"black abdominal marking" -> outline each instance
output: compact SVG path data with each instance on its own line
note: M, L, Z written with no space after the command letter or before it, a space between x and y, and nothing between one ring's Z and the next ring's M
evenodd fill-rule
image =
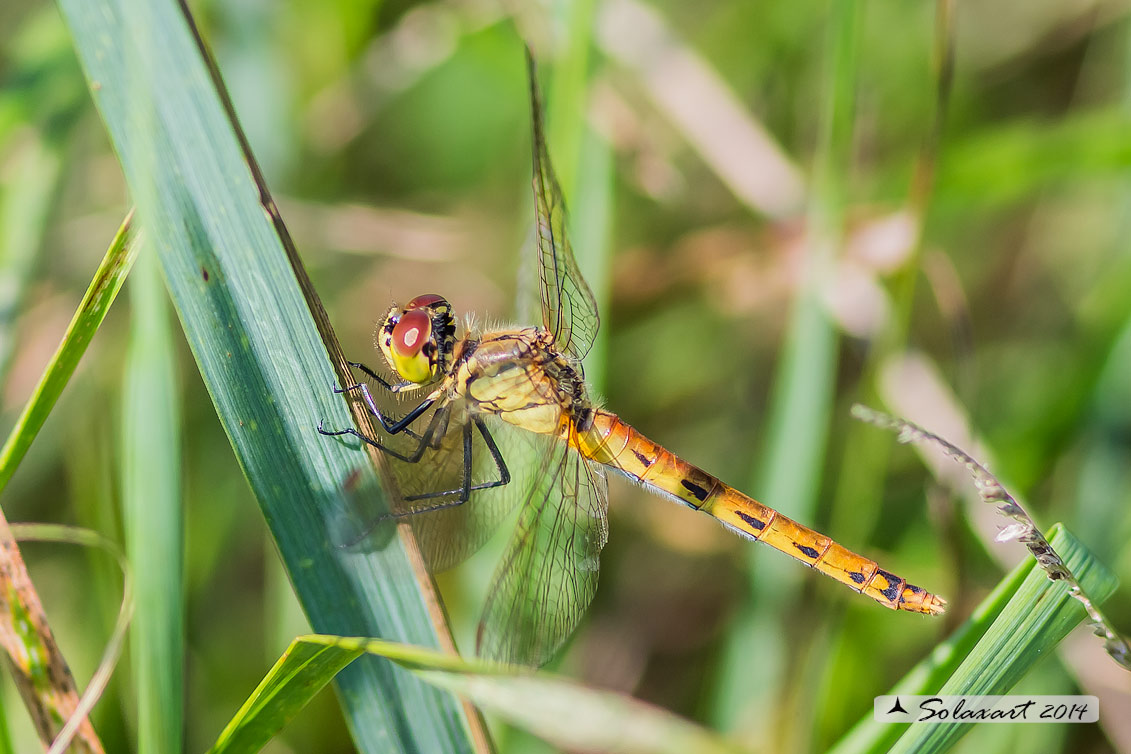
M695 498L701 502L707 498L708 491L702 487L686 479L681 480L681 485L691 493Z
M735 511L736 515L740 517L741 519L754 528L760 531L765 527L766 523L754 517L739 511Z
M806 556L812 559L816 559L818 556L818 551L814 548L794 542L793 545Z
M881 592L888 600L895 601L899 594L899 586L902 579L889 572L882 570L878 570L877 574L881 576L887 580L889 584L888 588Z

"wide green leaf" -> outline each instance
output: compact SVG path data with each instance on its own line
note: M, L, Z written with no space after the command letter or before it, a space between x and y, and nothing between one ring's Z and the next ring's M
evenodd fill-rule
M370 460L353 445L325 439L315 431L321 419L336 427L351 425L345 402L330 389L339 382L326 348L333 338L294 248L260 178L196 30L183 5L169 0L60 0L95 100L120 160L143 226L160 258L170 295L216 411L267 521L305 613L316 630L338 634L384 636L434 646L445 642L428 581L409 559L402 538L393 535L365 552L341 550L336 536L356 497L373 499L380 493ZM472 717L454 699L385 663L357 662L339 677L341 697L354 737L365 751L462 751L472 749Z

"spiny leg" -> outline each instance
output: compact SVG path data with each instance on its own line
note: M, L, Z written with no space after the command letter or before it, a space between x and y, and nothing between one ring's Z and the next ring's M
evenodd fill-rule
M407 426L428 408L425 401L399 421L390 422L377 406L367 385L360 382L345 387L333 386L334 392L340 394L360 390L369 413L374 417L378 419L384 429L391 434L397 434L403 432L414 439L421 439L421 436ZM390 393L397 394L406 388L415 387L415 383L404 381L397 383L390 383L366 365L360 362L347 362L348 365L361 371Z
M319 433L328 436L351 435L395 458L407 463L416 463L420 461L426 449L430 446L434 449L438 447L446 431L447 422L451 409L450 404L444 406L436 412L423 435L418 435L411 433L413 438L419 440L416 448L412 453L405 455L366 435L354 428L333 431L325 430L321 422L318 428ZM437 436L437 429L440 425L445 428Z
M393 435L405 432L416 439L421 439L415 433L407 429L409 425L430 408L436 402L438 395L430 395L401 419L391 423L377 407L366 383L357 383L344 388L334 387L334 392L340 394L360 390L363 396L367 409L372 416L378 419L385 431Z
M368 536L377 525L383 521L456 507L467 502L472 492L504 486L512 480L511 474L494 439L481 417L476 416L463 425L463 482L460 488L403 497L405 502L443 498L457 495L456 499L406 511L397 511L378 516L359 536L342 546L346 548L354 546ZM383 445L353 428L333 432L318 428L321 433L330 436L351 435L406 463L418 463L429 446L438 447L446 431L452 406L448 404L437 411L413 453L405 455ZM495 465L499 478L493 481L472 485L471 478L473 467L472 436L472 422L479 431Z
M434 499L457 495L456 499L406 511L391 512L378 517L362 532L350 542L341 546L347 549L355 546L369 535L377 525L385 521L400 519L410 516L453 508L466 503L474 491L499 487L510 483L512 477L495 441L481 418L477 416L463 425L463 483L461 488L405 497L404 502ZM476 485L470 484L473 465L471 423L477 427L486 444L500 479ZM438 415L430 425L414 457L395 455L408 462L418 462L430 436L438 424ZM341 434L353 434L391 454L390 450L355 431L344 430Z
M388 391L393 393L397 393L404 389L416 385L406 380L399 383L391 384L363 363L357 362L347 362L348 365L358 369L377 382Z
M480 416L474 416L463 428L463 444L464 448L463 469L463 484L459 488L404 497L405 502L446 497L453 495L459 496L456 501L422 509L414 509L411 514L451 507L467 502L471 492L503 486L511 482L511 474L493 437ZM499 478L494 481L471 485L471 477L473 466L472 438L472 423L478 429L495 464Z
M423 456L425 449L429 447L438 427L443 426L446 434L448 416L451 411L451 405L447 404L437 411L423 435L418 437L419 442L412 454L404 455L384 445L353 428L333 432L325 430L319 425L319 433L330 436L351 435L395 458L407 463L418 463ZM450 507L461 504L467 500L465 498L429 508L406 511L393 511L376 517L356 537L340 546L345 549L352 548L369 536L380 523L427 511ZM434 445L438 446L442 438L442 433ZM405 498L406 502L415 498Z

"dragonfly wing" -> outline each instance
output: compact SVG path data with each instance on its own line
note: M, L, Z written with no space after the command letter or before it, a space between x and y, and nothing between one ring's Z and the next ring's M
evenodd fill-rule
M545 138L542 109L533 59L528 48L527 55L531 91L532 113L533 183L535 200L541 300L544 327L553 335L560 349L580 361L592 347L599 325L599 316L595 299L579 270L566 233L567 217L564 199L550 160Z
M403 509L411 512L407 518L431 571L438 572L458 565L481 548L524 497L521 484L512 483L472 491L467 502L459 504L459 494L402 503ZM398 474L402 495L422 494L427 490L456 490L462 485L464 460L463 441L463 420L458 426L449 429L439 450L427 452L419 464L393 463L394 473ZM500 480L500 472L479 430L472 425L473 487ZM484 419L487 430L501 447L503 462L520 454L515 451L527 442L526 434L487 415ZM411 488L415 493L403 492Z
M541 466L530 484L514 535L496 573L479 628L477 649L480 656L508 663L537 667L545 664L576 627L596 592L600 553L607 539L607 485L603 470L587 461L566 443L540 437L550 444Z
M382 452L382 474L392 493L391 511L362 510L366 500L359 498L349 531L342 536L345 545L382 541L398 520L409 522L430 570L441 571L460 563L481 547L523 497L507 485L473 491L466 503L458 504L465 474L465 430L471 429L471 482L474 487L500 479L497 466L483 437L462 405L445 402L427 412L411 425L410 431L393 436L382 431L377 424L378 439L383 447L399 455L410 456L419 448L422 437L439 414L446 414L434 423L434 441L414 464ZM380 409L391 417L403 416L421 399L392 394L374 385L372 393ZM499 429L503 423L495 421L492 425Z

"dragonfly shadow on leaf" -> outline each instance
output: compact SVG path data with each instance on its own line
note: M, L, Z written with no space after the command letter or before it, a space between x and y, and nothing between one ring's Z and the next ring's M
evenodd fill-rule
M330 542L335 547L350 552L373 552L384 548L396 535L396 519L389 515L389 509L385 502L388 494L379 484L375 475L367 470L359 467L353 470L342 483L341 488L343 503L335 507L326 516Z

